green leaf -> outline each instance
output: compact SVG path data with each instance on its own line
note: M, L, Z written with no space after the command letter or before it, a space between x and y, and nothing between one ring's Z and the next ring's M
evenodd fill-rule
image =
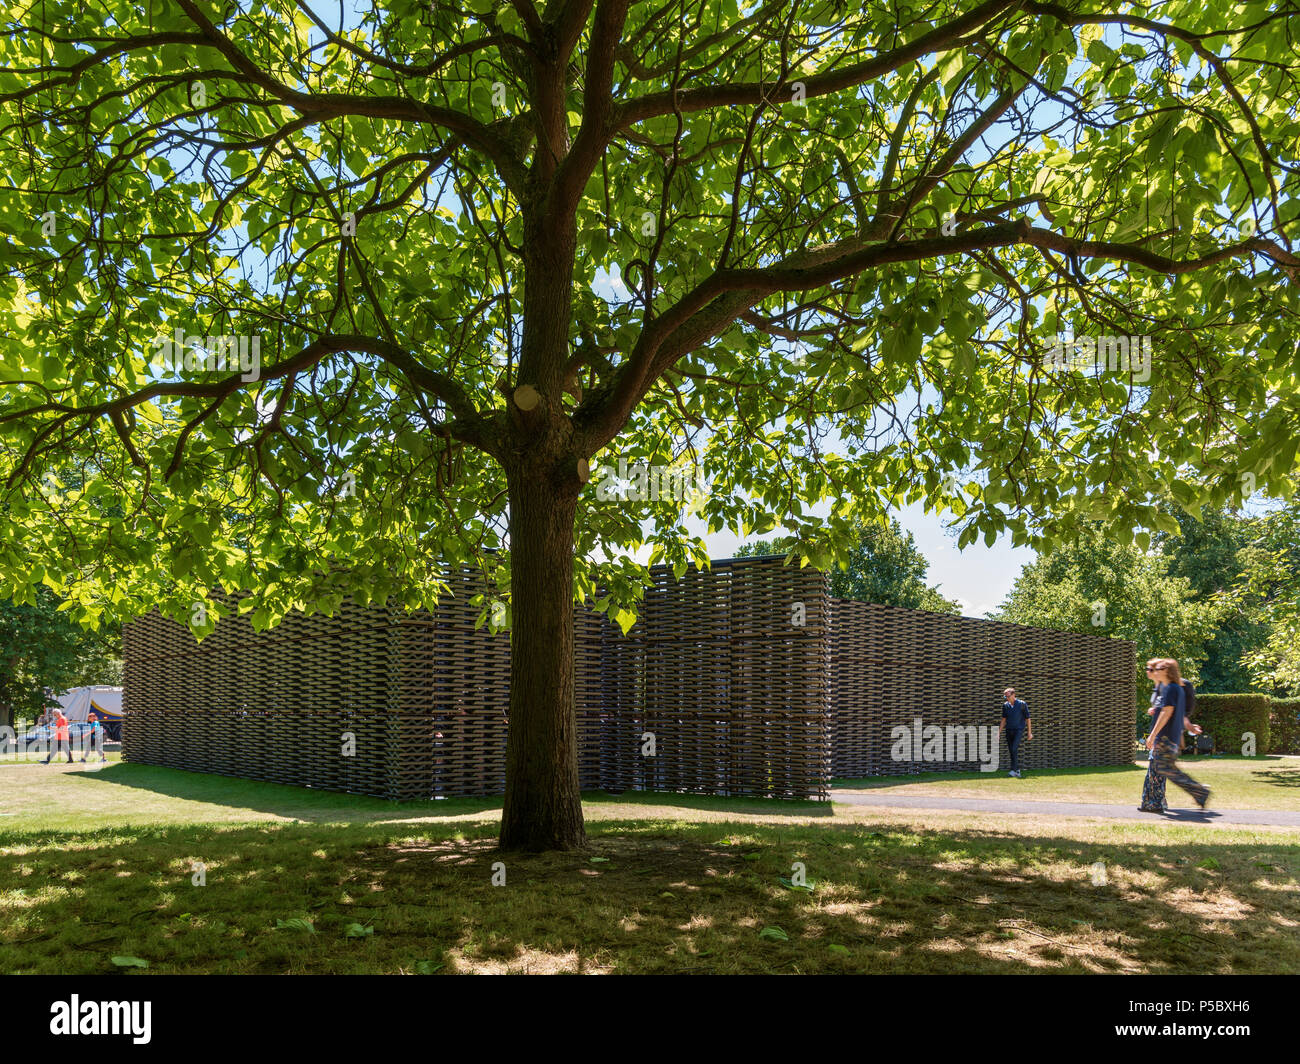
M759 933L759 938L776 941L789 941L789 936L781 927L771 926L762 929Z
M277 919L275 927L276 930L286 930L312 934L316 934L317 931L314 925L310 920L303 918L292 918L288 920L283 920Z
M119 967L128 967L149 968L149 962L139 957L120 955L111 956L112 963Z

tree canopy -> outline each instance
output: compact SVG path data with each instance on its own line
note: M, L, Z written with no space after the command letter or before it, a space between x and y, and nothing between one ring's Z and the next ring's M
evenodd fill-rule
M1253 517L1247 524L1251 539L1236 555L1236 580L1219 595L1231 631L1243 629L1256 637L1244 645L1240 658L1257 687L1281 696L1300 694L1300 507L1291 505Z
M1297 170L1300 18L1292 4L1170 2L1099 8L1074 2L841 3L830 0L544 0L364 3L325 14L302 0L181 0L166 4L45 0L9 8L0 40L2 378L0 382L0 590L26 602L41 584L72 600L78 620L161 607L208 631L218 611L195 608L215 585L248 589L256 623L271 624L289 608L332 609L343 596L430 602L446 565L476 564L511 611L513 684L503 844L581 845L570 664L573 597L595 595L625 623L643 583L633 556L644 543L679 572L708 554L676 498L598 500L582 489L594 462L692 467L710 482L695 508L707 527L760 535L782 524L824 565L851 549L856 525L917 499L953 512L960 541L1052 542L1099 521L1147 546L1150 529L1177 530L1160 497L1190 510L1286 488L1296 463ZM45 474L70 465L86 473L81 488L64 491Z

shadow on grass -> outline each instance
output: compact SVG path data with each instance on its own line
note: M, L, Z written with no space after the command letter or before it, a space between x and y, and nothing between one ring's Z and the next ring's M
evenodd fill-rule
M1300 787L1300 771L1292 769L1278 769L1255 771L1251 773L1252 778L1271 785L1293 788Z
M0 831L0 972L111 972L113 954L144 958L151 972L335 973L443 971L750 972L1300 972L1299 843L1268 839L1227 844L1200 840L1110 844L982 830L914 831L870 823L799 825L627 821L589 824L592 847L587 854L501 855L489 826L347 825L289 824L112 829L60 837L57 850L46 835ZM787 888L794 862L804 863L811 893ZM311 920L310 928L275 927L294 918ZM197 861L203 863L204 885L195 885Z
M121 761L84 778L145 790L164 796L262 812L312 822L367 822L406 821L418 818L457 818L502 807L501 796L466 797L424 801L395 802L373 797ZM756 798L725 798L675 793L629 791L619 793L597 790L583 792L583 804L638 804L724 810L762 815L831 816L830 802Z
M813 817L833 817L834 813L831 802L742 796L736 797L724 797L657 791L630 791L618 792L599 790L583 793L584 804L599 805L612 804L657 806L721 811L754 815Z
M244 810L252 810L312 822L378 822L425 817L455 818L501 807L501 798L491 796L408 802L397 802L369 796L274 783L243 778L128 762L118 762L96 772L75 778L145 790L159 795Z

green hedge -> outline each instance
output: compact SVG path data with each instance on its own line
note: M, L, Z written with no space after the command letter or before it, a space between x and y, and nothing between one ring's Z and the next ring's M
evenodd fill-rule
M1224 753L1240 753L1243 733L1254 732L1256 739L1256 752L1258 756L1270 751L1270 714L1276 702L1266 694L1203 694L1198 692L1192 719L1214 738L1216 751Z
M1270 741L1269 752L1276 754L1300 754L1300 697L1290 699L1273 699L1270 726Z

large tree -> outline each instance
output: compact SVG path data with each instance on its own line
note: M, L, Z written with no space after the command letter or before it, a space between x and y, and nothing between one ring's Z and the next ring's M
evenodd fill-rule
M781 523L824 565L852 541L853 523L922 497L955 513L962 543L1010 532L1017 542L1058 538L1086 520L1128 531L1171 523L1155 507L1162 492L1188 507L1241 494L1244 474L1271 491L1296 463L1296 230L1300 15L1273 0L1125 4L676 0L407 0L327 12L301 0L18 1L0 34L4 346L0 440L0 560L7 589L22 595L41 582L74 601L77 617L162 607L206 632L217 612L201 606L211 587L246 588L259 625L293 608L330 609L345 595L429 602L446 567L476 562L508 611L513 650L503 847L580 847L584 840L576 761L571 622L576 594L622 612L641 586L630 555L646 540L679 571L705 555L673 494L643 503L583 491L591 463L692 464L712 481L697 509L710 527L760 534ZM45 469L74 463L96 472L76 493L41 484ZM1100 373L1059 358L1065 333L1075 354L1104 351ZM178 329L181 366L149 367ZM232 372L221 337L242 338L246 359ZM824 522L806 507L836 500Z

